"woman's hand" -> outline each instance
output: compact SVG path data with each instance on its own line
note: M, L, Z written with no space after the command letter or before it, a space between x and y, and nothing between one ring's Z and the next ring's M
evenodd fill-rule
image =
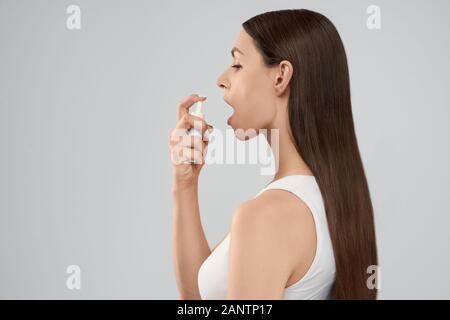
M170 133L168 143L171 155L173 171L173 188L184 188L198 183L198 178L201 168L203 167L209 141L207 140L208 134L212 132L213 127L207 123L204 119L189 114L188 110L192 105L198 101L205 101L207 97L201 97L194 93L182 100L178 105L177 123L175 128ZM189 136L187 132L193 127L197 128L205 139L197 136ZM205 134L206 130L209 132Z

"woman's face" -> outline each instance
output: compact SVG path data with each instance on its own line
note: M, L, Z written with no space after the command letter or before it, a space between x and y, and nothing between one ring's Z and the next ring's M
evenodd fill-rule
M232 107L234 112L228 120L228 124L235 130L241 128L247 134L252 136L250 129L254 129L256 134L259 134L259 129L269 128L276 114L275 102L274 79L274 70L265 66L261 55L254 44L252 39L242 28L232 50L232 64L219 77L217 81L217 85L224 89L224 100ZM243 138L240 134L237 138Z

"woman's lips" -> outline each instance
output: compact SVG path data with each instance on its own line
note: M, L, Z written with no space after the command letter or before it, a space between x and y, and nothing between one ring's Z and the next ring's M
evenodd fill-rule
M230 125L231 120L234 114L234 112L227 120L227 124Z

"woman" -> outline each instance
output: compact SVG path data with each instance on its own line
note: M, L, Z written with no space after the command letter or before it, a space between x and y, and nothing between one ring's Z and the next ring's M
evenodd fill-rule
M376 299L377 291L368 286L368 268L377 265L377 254L372 204L355 134L351 108L348 67L344 47L335 26L324 16L312 11L303 9L273 11L258 15L245 22L232 50L233 63L218 79L218 86L224 90L224 100L235 110L228 122L233 128L246 130L279 129L279 141L270 141L270 135L265 136L270 145L278 144L277 171L272 181L253 198L240 205L233 215L230 231L222 242L211 251L201 225L198 201L198 176L203 164L173 163L174 264L178 288L182 299ZM203 161L209 141L199 141L173 134L175 130L185 130L191 128L196 120L202 123L202 133L213 128L200 118L188 114L187 110L192 104L206 98L193 95L179 103L178 124L168 140L171 151L184 150L185 161Z

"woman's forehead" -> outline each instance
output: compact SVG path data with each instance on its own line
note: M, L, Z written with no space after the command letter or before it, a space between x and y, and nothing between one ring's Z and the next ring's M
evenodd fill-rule
M247 56L255 53L255 49L252 38L242 29L239 33L234 44L233 49L239 49L234 51L239 54Z

